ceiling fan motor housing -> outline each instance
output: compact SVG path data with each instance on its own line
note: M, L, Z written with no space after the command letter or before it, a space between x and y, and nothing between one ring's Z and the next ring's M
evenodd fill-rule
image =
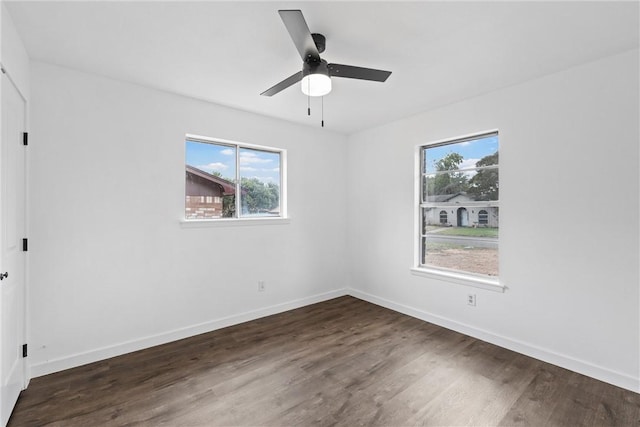
M323 74L329 76L328 64L327 61L321 59L319 62L311 61L307 62L306 60L303 64L302 75L304 77L311 74Z
M324 35L317 33L312 33L311 35L319 53L323 53L325 51L326 45L326 39Z

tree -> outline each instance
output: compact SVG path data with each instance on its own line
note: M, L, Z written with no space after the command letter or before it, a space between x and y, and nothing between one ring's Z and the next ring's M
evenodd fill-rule
M235 217L235 194L231 194L233 195L225 195L222 197L223 207L223 212L222 216L226 218L231 218Z
M242 211L245 213L256 213L269 211L279 206L279 185L272 183L264 183L256 178L249 178L241 177L241 195ZM223 217L235 217L236 213L236 194L231 194L222 196L223 208Z
M499 183L498 168L494 169L484 169L478 170L476 174L471 178L467 192L474 197L475 200L482 201L498 200L499 192ZM484 157L477 162L476 163L476 167L484 167L498 164L498 152Z
M442 158L434 162L435 169L439 172L448 172L446 173L438 173L433 179L433 188L428 189L433 190L429 193L435 195L451 194L455 194L466 191L468 187L468 178L464 173L456 171L464 160L463 156L458 153L451 152Z
M228 218L235 217L235 194L228 195L222 195L222 217ZM234 180L229 178L224 177L221 172L217 171L211 171L210 174L216 177L223 179L233 184Z
M435 169L438 171L444 171L455 170L459 168L459 166L463 161L463 156L458 153L451 152L439 160L435 161L434 162Z
M254 213L271 210L278 206L279 202L279 187L275 184L272 183L266 184L256 178L245 178L241 178L242 199L243 209L247 209L249 213Z

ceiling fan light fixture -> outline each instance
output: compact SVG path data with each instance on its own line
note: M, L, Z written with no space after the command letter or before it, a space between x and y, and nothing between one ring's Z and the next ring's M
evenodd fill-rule
M305 75L301 82L301 89L304 94L308 96L323 96L329 93L332 89L331 78L327 74L319 73Z

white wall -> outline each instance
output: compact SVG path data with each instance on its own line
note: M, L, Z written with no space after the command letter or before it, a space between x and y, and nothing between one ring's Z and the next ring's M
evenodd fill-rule
M309 128L34 61L32 65L31 186L32 195L30 249L31 365L35 376L343 294L346 283L346 200L345 177L346 137L319 129ZM179 221L184 216L184 133L195 134L288 149L289 224L202 228L182 228ZM266 292L257 293L257 280L266 280Z
M632 51L346 137L41 63L32 63L30 256L31 362L35 376L342 294L348 284L352 294L622 386L638 390L640 351L638 249L639 185L638 166L638 51ZM414 244L414 151L417 144L497 128L501 135L501 280L509 289L503 294L410 275ZM181 228L185 132L289 149L289 225L197 228ZM477 307L466 306L466 294L477 293ZM256 292L256 280L267 280L267 293ZM615 220L602 222L615 204ZM544 202L553 209L537 209Z
M638 50L632 51L352 135L348 142L349 217L348 221L352 294L636 391L639 391L640 331L639 294L639 113ZM509 288L501 293L411 275L414 244L414 152L416 145L497 128L500 133L500 281ZM477 294L477 307L466 306L467 293Z
M29 81L29 58L25 48L11 17L7 10L4 2L2 2L0 7L1 39L1 63L25 98L29 99L30 86Z

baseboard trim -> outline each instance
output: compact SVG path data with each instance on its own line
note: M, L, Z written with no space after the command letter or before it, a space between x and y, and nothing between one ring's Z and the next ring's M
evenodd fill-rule
M444 317L432 314L422 310L392 301L358 290L350 288L346 292L352 296L377 305L447 328L525 355L599 380L640 394L640 379L581 360L524 342L492 333L488 331Z
M190 326L176 329L163 333L124 342L56 359L34 364L29 366L31 378L37 377L99 361L151 347L205 333L298 308L346 295L348 294L347 289L340 289L286 302L259 309L221 318Z
M473 337L546 362L608 383L635 392L640 393L640 379L542 348L534 345L497 334L441 316L383 298L355 289L350 288L335 290L258 309L158 334L124 342L64 357L30 365L30 379L106 359L227 327L346 295L350 295L363 300Z

